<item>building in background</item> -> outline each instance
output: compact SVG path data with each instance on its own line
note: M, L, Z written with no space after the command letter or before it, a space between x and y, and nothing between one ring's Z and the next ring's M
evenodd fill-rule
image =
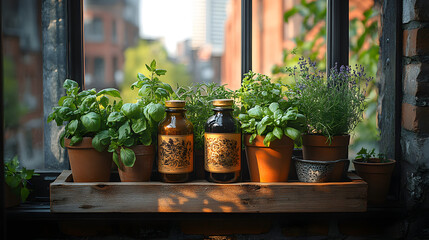
M192 77L195 82L214 82L221 83L221 61L224 51L224 30L226 18L227 17L226 10L229 0L194 0L192 12L193 16L192 36L190 40L186 40L178 44L177 51L177 60L188 65L188 69L191 73Z
M85 88L95 88L99 89L107 87L118 87L123 81L124 76L123 71L125 49L135 46L138 42L139 38L139 0L84 0L84 28L85 50Z

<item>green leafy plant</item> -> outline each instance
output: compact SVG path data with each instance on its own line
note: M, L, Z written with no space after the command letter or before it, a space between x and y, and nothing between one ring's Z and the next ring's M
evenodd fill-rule
M186 100L186 115L189 120L193 123L194 131L194 148L202 150L204 146L204 139L205 125L208 118L213 115L213 109L211 101L215 99L234 99L234 92L226 88L225 85L219 85L216 83L197 83L188 87L178 86L172 97L178 100Z
M168 84L160 81L159 77L166 74L167 70L157 68L155 59L154 61L153 59L150 65L144 64L150 73L150 78L140 73L139 72L137 76L138 80L131 85L131 89L137 88L139 89L138 94L141 98L139 100L144 105L151 103L163 103L170 98L169 97L173 92L172 87Z
M301 57L297 67L288 67L287 71L295 78L296 84L294 97L300 107L300 111L307 117L308 133L324 135L330 139L332 136L349 134L361 120L365 109L365 90L361 83L368 83L372 78L367 76L362 66L353 68L341 66L339 71L336 66L330 70L330 77L326 78L323 72L317 70L316 63L308 59L308 61Z
M384 163L389 162L386 155L382 153L378 153L378 154L375 153L375 149L371 149L371 151L367 150L367 149L362 147L356 156L356 159L358 159L362 162L373 163Z
M98 92L94 89L84 90L80 92L78 84L74 80L66 79L63 86L66 91L66 96L61 97L58 102L58 106L54 107L52 112L48 117L47 121L51 123L54 119L58 126L65 125L65 129L60 136L59 140L62 147L64 147L64 137L71 139L70 145L74 145L82 141L83 137L94 137L99 133L108 129L108 117L111 112L120 110L123 104L119 91L113 88L107 88ZM99 145L97 138L93 138L93 145ZM114 100L112 101L109 97L120 99L118 101Z
M29 195L30 191L27 186L29 180L34 176L38 176L39 174L34 173L34 170L27 169L23 167L19 170L19 163L18 158L16 155L13 159L4 163L5 183L10 187L12 191L16 196L20 196L22 202L25 202Z
M108 144L108 151L113 153L113 160L120 169L119 159L125 166L130 167L134 165L136 158L134 151L130 147L137 145L142 145L149 146L154 142L156 137L158 124L164 117L165 113L164 103L173 91L170 85L160 81L159 77L166 74L166 70L156 68L156 62L154 59L150 65L145 65L150 72L150 78L140 73L137 76L139 80L131 85L131 89L138 88L140 99L135 103L126 103L122 105L120 109L116 109L110 113L107 119L108 129L100 132L95 136L96 142L100 143L93 147L104 149Z
M305 128L305 116L299 113L297 108L293 102L286 99L289 94L286 90L288 87L280 82L272 82L268 76L262 74L258 74L251 71L245 75L241 88L236 91L236 94L239 99L242 113L238 115L243 132L251 135L249 142L252 143L257 135L264 136L264 145L269 146L271 142L276 139L280 139L285 135L295 141L300 145L301 133Z

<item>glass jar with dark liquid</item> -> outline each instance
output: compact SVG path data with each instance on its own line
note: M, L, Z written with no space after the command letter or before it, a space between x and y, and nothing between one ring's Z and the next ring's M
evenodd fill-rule
M206 173L206 178L208 181L220 183L229 183L238 181L240 176L241 166L241 131L239 123L233 116L233 100L229 99L218 99L213 101L214 110L215 114L208 119L205 126L205 141L204 145L205 155L205 160L204 164Z
M177 100L170 100L165 103L167 116L161 122L158 127L158 170L161 176L162 181L171 183L178 182L184 182L189 181L190 175L193 171L193 124L185 117L185 101Z

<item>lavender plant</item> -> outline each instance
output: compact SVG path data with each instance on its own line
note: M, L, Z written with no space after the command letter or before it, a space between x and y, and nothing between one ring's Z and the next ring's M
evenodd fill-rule
M353 69L349 66L342 66L338 69L336 65L331 69L329 77L326 77L324 73L318 70L315 63L309 59L307 60L301 57L298 63L298 67L288 67L287 71L295 78L296 84L294 92L296 100L300 107L299 109L307 118L308 133L324 135L330 139L332 136L349 134L362 119L363 113L365 109L365 89L372 78L366 75L364 67L356 65Z

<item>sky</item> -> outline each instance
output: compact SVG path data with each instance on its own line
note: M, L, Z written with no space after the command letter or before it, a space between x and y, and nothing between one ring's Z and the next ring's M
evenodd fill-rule
M140 36L144 38L156 38L163 37L166 45L167 51L174 56L175 54L177 42L190 38L192 34L192 0L144 0L140 2Z

